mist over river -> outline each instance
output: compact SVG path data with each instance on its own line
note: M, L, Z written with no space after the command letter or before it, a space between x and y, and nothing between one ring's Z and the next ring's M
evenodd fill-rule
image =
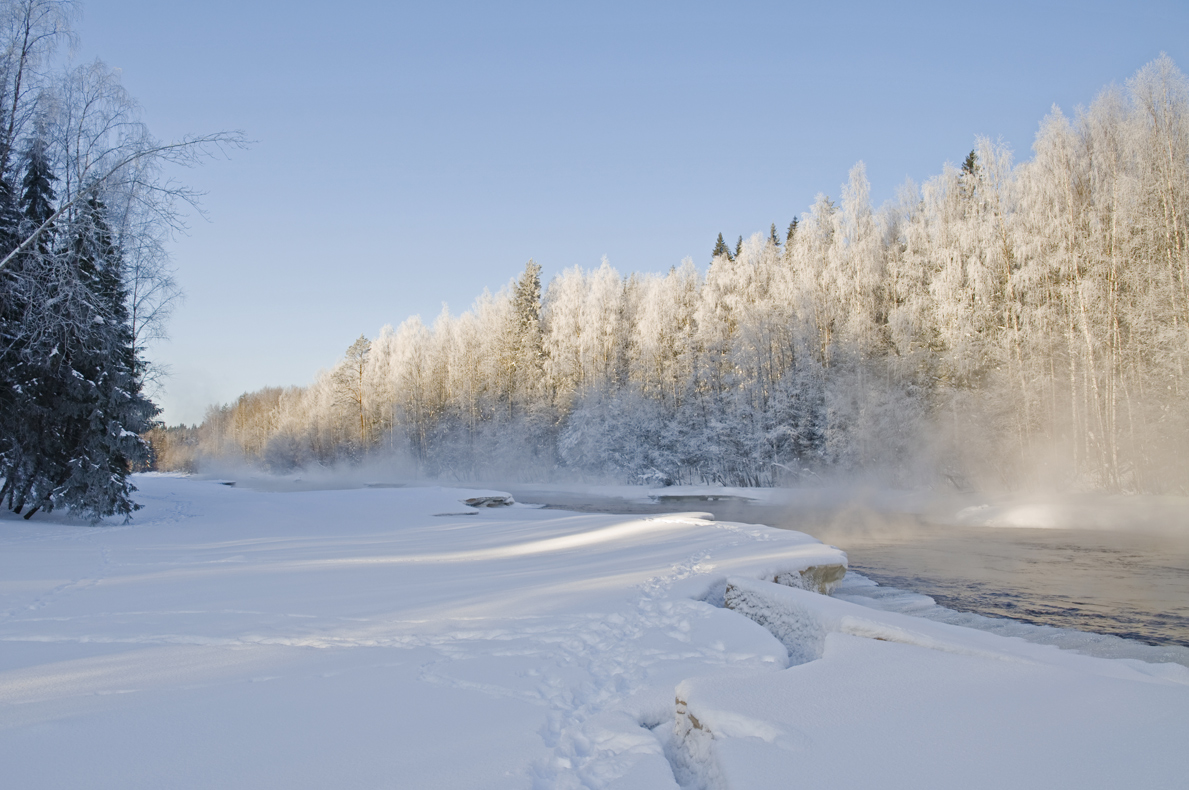
M511 489L518 501L587 512L650 513L705 510L721 520L758 523L806 532L847 552L853 577L857 573L894 590L878 589L879 596L908 591L931 597L945 609L1051 627L1114 636L1166 649L1154 650L1098 647L1098 652L1185 663L1189 652L1189 534L1177 531L984 527L939 523L915 514L879 512L869 507L842 504L827 508L796 508L735 500L678 499L664 502L638 502L615 497L524 486ZM1040 640L1079 648L1076 638L1042 635ZM848 589L847 593L868 594L861 589ZM911 600L898 608L912 610Z

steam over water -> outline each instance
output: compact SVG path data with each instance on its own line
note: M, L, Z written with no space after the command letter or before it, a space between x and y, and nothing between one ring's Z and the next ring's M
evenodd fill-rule
M513 489L518 499L571 510L639 513L706 510L722 520L764 524L803 531L847 551L852 571L882 585L876 588L860 578L846 586L845 595L876 605L1105 655L1189 664L1189 535L1093 529L995 528L931 524L916 516L875 514L865 509L795 510L739 501L686 501L639 503L594 495ZM1053 630L1068 629L1107 636L1098 639ZM1012 618L1012 623L986 618Z
M819 529L814 536L847 550L852 569L883 585L912 590L932 597L938 604L956 610L1117 636L1156 645L1189 645L1189 541L1147 534L1082 530L965 528L931 527L894 535L860 534L837 528Z

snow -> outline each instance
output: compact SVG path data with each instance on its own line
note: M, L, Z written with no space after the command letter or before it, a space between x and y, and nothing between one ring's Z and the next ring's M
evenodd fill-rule
M728 581L727 604L783 634L801 638L803 662L784 671L747 676L694 678L678 685L677 741L687 760L713 787L768 788L793 776L804 786L821 786L844 777L846 787L1181 787L1189 764L1189 670L1177 665L1091 658L1017 640L888 612L742 577Z
M1189 770L1182 746L1189 738L1189 671L1175 665L1099 659L818 595L838 582L828 568L846 563L843 553L796 532L714 521L699 512L643 517L566 513L520 505L468 508L463 500L505 493L436 487L270 492L174 476L136 476L142 509L132 524L87 528L59 515L36 522L0 519L0 757L6 787L312 787L563 788L768 787L825 780L850 786L1073 785L1167 784Z

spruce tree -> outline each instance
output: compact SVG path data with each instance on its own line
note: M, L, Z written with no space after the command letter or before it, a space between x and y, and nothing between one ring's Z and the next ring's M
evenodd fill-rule
M975 150L971 150L963 162L960 173L961 192L968 200L975 196L980 169L977 154Z
M0 495L17 514L30 507L27 517L50 504L53 489L67 477L65 439L55 420L65 387L70 385L60 379L65 351L59 318L68 316L77 290L68 283L57 282L57 272L51 255L53 230L44 234L37 244L11 263L5 278L9 286L4 307L6 332L3 366L11 381L12 395L3 418L3 448L0 452L0 472L4 479ZM27 147L22 162L24 173L19 201L11 208L18 238L45 223L54 211L53 175L43 139L35 138Z
M25 159L25 174L23 179L20 205L30 231L40 226L52 216L56 197L52 183L57 180L47 156L45 139L41 133L30 142ZM51 234L45 232L38 241L38 247L44 255L49 249Z
M129 516L138 506L129 498L135 488L127 478L131 468L146 459L148 450L139 434L148 430L158 409L141 393L140 372L128 313L123 258L104 217L105 207L93 194L78 218L73 232L70 268L86 291L90 308L89 331L80 332L72 365L70 397L59 417L67 437L69 477L54 490L53 505L64 505L93 519L111 515Z
M976 150L972 149L963 162L961 169L963 173L968 176L973 176L977 174L978 170L978 159Z
M17 403L22 385L17 375L22 318L17 270L19 262L0 270L0 476L5 475L6 459L12 450L11 439L17 416ZM0 256L6 256L19 242L18 234L20 223L14 192L7 178L0 174Z
M2 406L0 460L0 501L27 518L39 511L67 507L94 520L116 514L127 516L137 507L131 500L130 466L143 460L147 450L138 434L148 428L156 409L141 393L139 370L128 313L123 259L106 221L104 203L94 194L65 221L64 228L45 231L35 246L14 262L4 304L4 329L11 339L3 348L5 376L12 380L12 395ZM53 170L42 139L35 139L26 150L19 208L20 235L43 225L54 212Z
M793 240L797 230L799 222L797 218L793 218L789 225L786 236L786 243L790 243Z
M725 243L721 231L718 235L717 240L713 249L711 262L718 257L723 256L730 258L731 254L729 249Z
M734 253L731 257L732 260L735 260L741 253L743 240L741 234L737 241Z
M781 241L778 237L776 229L775 223L771 223L769 241L769 242L775 246L781 246Z

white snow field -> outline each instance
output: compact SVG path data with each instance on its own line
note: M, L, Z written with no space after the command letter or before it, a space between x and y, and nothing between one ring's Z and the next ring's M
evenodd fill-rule
M172 476L137 476L143 509L132 524L93 527L57 520L0 519L0 788L560 788L989 787L1185 787L1189 761L1189 668L1093 658L997 635L866 607L793 587L829 588L843 553L796 532L706 520L695 513L644 517L572 514L521 506L470 509L461 500L499 493L434 487L269 493Z

